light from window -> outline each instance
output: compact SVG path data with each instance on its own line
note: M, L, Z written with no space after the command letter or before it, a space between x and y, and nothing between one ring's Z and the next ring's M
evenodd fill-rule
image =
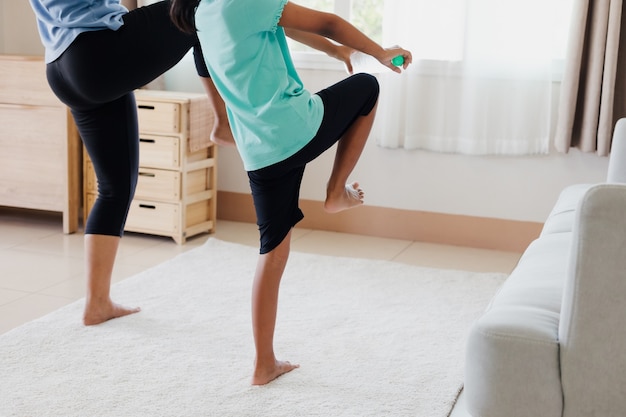
M383 38L383 29L382 25L383 21L384 4L384 0L352 0L351 5L349 20L354 25L375 41L381 45Z
M335 13L340 16L349 21L368 36L378 43L382 43L382 30L383 10L384 0L296 0L295 3L302 6L322 11ZM289 44L292 51L312 51L312 49L293 41L289 40Z
M403 8L398 8L394 1L385 1L384 18L385 46L399 44L412 51L413 59L437 61L460 61L463 57L466 11L467 0L444 0L428 1L421 0L413 2L403 2Z
M412 51L414 62L480 62L488 66L505 64L524 70L532 70L533 62L551 58L557 61L563 61L568 35L572 0L340 0L294 0L297 4L319 10L333 12L348 20L372 39L385 47L400 45ZM292 41L290 47L298 64L308 64L312 68L329 60L322 54L312 53L311 49Z

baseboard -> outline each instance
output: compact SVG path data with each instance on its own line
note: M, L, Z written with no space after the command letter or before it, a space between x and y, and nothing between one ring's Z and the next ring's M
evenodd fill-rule
M397 239L516 252L522 253L531 242L538 237L542 227L541 223L426 212L363 205L365 206L335 214L328 214L323 210L322 201L300 200L300 206L306 217L296 226L300 228L331 231ZM256 223L256 218L250 194L219 191L217 201L217 218L226 220Z

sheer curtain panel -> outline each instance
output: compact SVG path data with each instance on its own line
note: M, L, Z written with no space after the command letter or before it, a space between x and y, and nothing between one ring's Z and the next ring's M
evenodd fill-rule
M568 30L571 0L390 0L385 2L383 33L385 45L400 44L413 52L413 64L404 75L381 73L381 97L374 136L381 147L415 149L474 155L523 155L548 153L555 120L558 86Z

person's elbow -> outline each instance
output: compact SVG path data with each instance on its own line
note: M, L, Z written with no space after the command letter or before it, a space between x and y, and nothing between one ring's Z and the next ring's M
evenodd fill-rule
M334 39L340 30L341 26L344 21L338 16L334 14L330 13L322 13L317 25L317 32L318 34L327 38Z

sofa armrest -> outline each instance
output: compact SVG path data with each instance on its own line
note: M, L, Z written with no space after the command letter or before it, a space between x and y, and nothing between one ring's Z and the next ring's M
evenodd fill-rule
M615 126L612 142L607 177L607 182L612 183L626 183L626 117L618 120Z
M626 405L626 330L626 185L616 184L604 184L591 187L581 200L574 224L570 265L564 289L559 329L560 355L564 410L564 417L587 417L593 415L623 415Z

